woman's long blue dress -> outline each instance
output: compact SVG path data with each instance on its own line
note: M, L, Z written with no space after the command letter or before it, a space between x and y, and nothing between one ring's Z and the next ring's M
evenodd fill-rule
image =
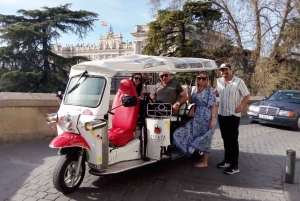
M212 138L215 131L215 126L210 130L210 122L212 118L211 107L217 104L216 102L216 98L212 87L208 89L206 87L201 93L197 94L196 90L193 91L191 95L195 103L195 113L193 118L182 127L178 128L174 133L173 137L175 145L179 148L181 152L185 154L189 152L191 155L195 150L209 154L211 147Z

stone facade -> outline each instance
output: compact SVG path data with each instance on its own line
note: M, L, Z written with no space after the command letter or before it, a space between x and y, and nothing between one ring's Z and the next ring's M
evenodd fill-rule
M134 32L130 34L133 36L133 42L123 42L123 38L121 33L115 34L111 26L109 30L105 36L100 35L98 44L93 44L83 45L85 44L69 45L63 47L59 44L55 44L53 52L61 56L68 58L74 56L83 56L87 57L91 60L100 60L112 58L123 55L137 54L141 54L143 48L146 44L147 34L149 30L148 25L135 25ZM202 42L205 48L218 47L226 41L230 41L231 39L229 35L219 32L207 32L207 34L199 35L197 32L195 26L195 32L186 34L186 39L193 38L197 39Z
M109 30L105 36L100 35L98 44L91 44L86 45L82 44L78 44L74 46L72 45L68 45L65 47L63 47L59 44L55 44L53 52L61 56L68 58L74 56L83 56L87 57L91 60L101 60L111 58L113 58L117 56L135 54L141 54L142 49L145 45L145 39L147 38L148 26L146 25L136 25L133 33L130 34L134 37L133 42L123 42L123 38L121 33L115 34L111 26Z

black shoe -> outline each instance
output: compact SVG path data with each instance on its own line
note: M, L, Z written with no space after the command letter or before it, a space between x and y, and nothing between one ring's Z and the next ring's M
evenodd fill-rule
M224 170L224 174L231 174L229 175L235 174L240 172L238 166L231 166L229 167Z
M203 156L203 152L196 151L195 150L191 156L192 159L198 160L202 158Z
M226 163L225 161L222 162L217 164L217 167L220 168L226 168L230 167L230 163Z

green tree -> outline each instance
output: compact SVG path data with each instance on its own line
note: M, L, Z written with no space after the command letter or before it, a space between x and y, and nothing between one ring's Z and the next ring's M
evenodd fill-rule
M244 76L246 82L253 94L268 94L275 89L295 89L299 86L293 83L299 83L299 62L300 64L299 44L300 0L250 0L246 1L236 0L207 0L213 3L213 8L218 8L222 13L222 17L215 29L227 34L231 36L236 47L229 53L234 53L234 56L228 58L227 62L231 63L235 70L238 69L239 73ZM152 13L161 8L165 3L173 9L177 9L181 8L183 3L194 1L192 0L148 0ZM285 75L279 80L278 76ZM251 51L245 51L245 49L251 49ZM292 85L287 84L287 82L292 83Z
M221 18L221 14L219 10L212 8L212 3L198 1L196 2L188 2L184 4L182 10L162 10L158 12L157 19L149 24L149 29L147 43L142 52L143 54L152 55L162 55L184 57L199 57L200 53L205 49L206 42L204 42L204 35L214 37L216 33L211 30L215 22Z
M69 10L71 4L66 4L55 7L44 7L40 10L17 10L18 15L4 15L0 14L0 41L3 45L0 49L0 73L2 73L0 80L2 87L2 91L38 92L53 92L61 89L65 87L68 71L71 65L87 59L86 57L81 57L65 58L55 54L51 51L54 45L54 41L60 38L62 34L73 34L77 35L79 39L83 39L89 31L92 31L94 22L98 19L98 14L84 10L76 11Z

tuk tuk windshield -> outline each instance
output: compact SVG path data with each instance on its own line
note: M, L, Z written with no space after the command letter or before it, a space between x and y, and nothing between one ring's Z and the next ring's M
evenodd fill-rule
M72 77L69 83L69 85L66 91L64 100L64 104L69 105L77 105L91 107L97 107L104 91L106 80L104 77L90 77L84 76L80 78L81 77L79 76L75 76L77 77ZM79 83L80 83L76 88L72 88ZM74 89L72 90L70 92L70 89ZM79 78L82 80L78 80Z

